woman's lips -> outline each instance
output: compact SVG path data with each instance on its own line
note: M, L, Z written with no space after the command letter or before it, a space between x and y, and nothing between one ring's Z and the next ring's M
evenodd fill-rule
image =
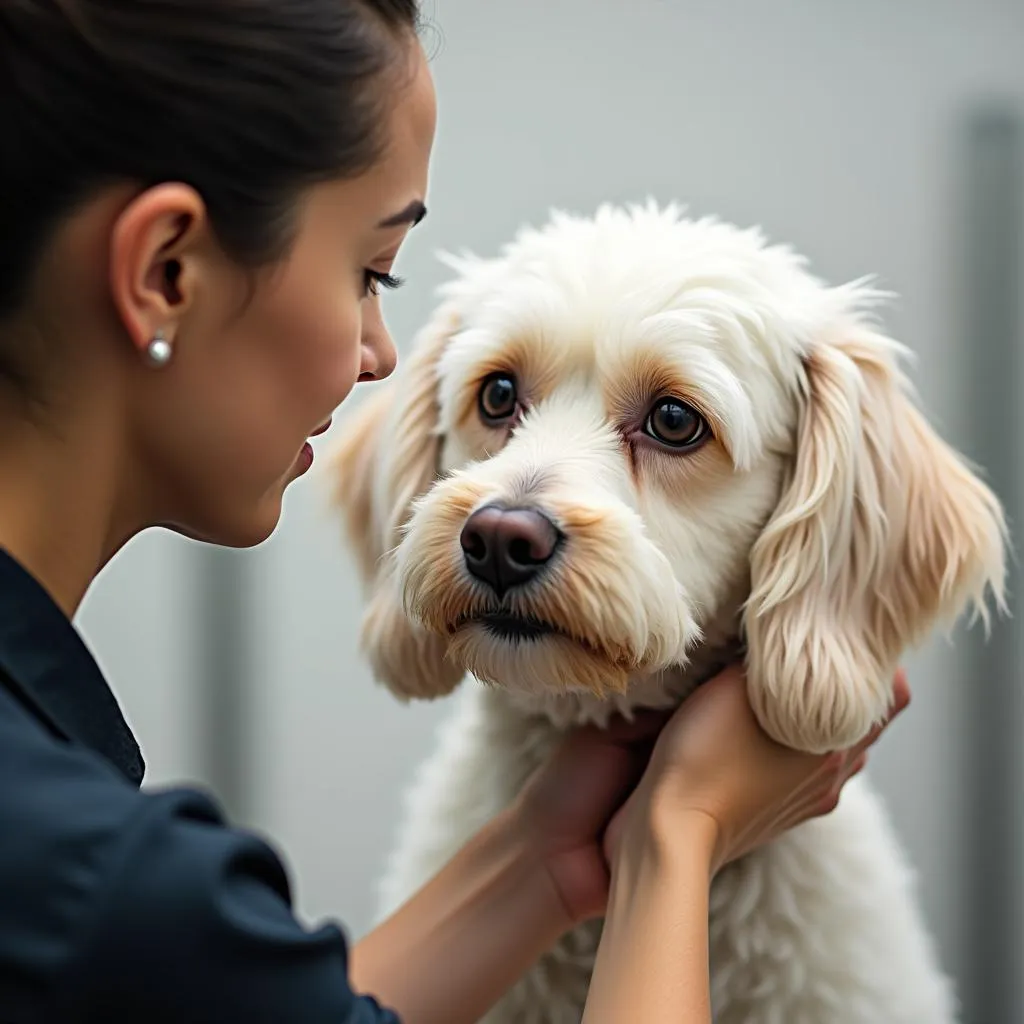
M306 440L296 458L295 464L297 468L299 476L308 471L312 465L314 460L314 453L312 445ZM332 421L330 418L308 436L312 438L322 434L330 427Z

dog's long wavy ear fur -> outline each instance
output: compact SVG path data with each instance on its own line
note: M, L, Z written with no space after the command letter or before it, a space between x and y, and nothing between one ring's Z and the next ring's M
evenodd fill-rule
M750 698L763 728L778 741L805 751L823 752L853 745L884 717L892 698L892 677L906 647L919 643L934 625L950 626L969 605L988 624L986 593L990 588L999 611L1006 611L1003 595L1006 528L1000 501L966 464L934 431L916 406L896 360L903 347L867 327L856 323L812 350L805 362L805 386L795 461L777 507L752 552L752 592L745 611Z
M358 408L346 425L332 454L333 505L341 511L362 578L367 601L361 629L361 644L376 679L401 698L432 698L451 693L464 674L446 659L446 642L409 621L403 613L401 594L394 576L394 552L415 499L427 490L436 477L439 448L437 394L437 363L459 321L451 304L444 304L417 338L412 352L394 378Z

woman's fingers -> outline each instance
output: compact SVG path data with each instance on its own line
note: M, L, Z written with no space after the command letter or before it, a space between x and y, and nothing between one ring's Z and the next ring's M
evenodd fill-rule
M851 763L868 750L879 738L896 717L904 711L909 704L911 697L908 683L904 671L900 668L894 677L893 698L889 713L885 719L872 728L870 732L847 752L847 759Z
M815 806L814 817L829 813L838 805L843 786L866 767L869 748L875 743L890 724L910 704L910 691L905 672L900 668L894 678L894 696L890 712L886 719L874 727L865 738L846 752L838 764L834 759L834 755L830 756L824 764L823 777L832 777L832 782L820 796Z

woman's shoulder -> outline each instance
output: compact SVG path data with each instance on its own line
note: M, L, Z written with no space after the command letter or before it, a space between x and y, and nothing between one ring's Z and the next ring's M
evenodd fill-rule
M308 930L293 915L289 879L280 856L266 839L227 824L215 799L195 787L142 792L94 751L53 735L0 686L0 984L0 1004L16 1018L78 1020L82 1007L109 1024L142 1019L197 1020L392 1021L396 1018L353 993L346 978L347 942L335 923Z
M201 791L185 788L152 794L141 791L112 764L89 747L55 734L8 690L0 684L0 856L0 932L23 916L26 931L36 931L40 943L47 928L69 937L102 896L106 900L155 836L170 834L190 823L203 828L219 827L230 833L215 802Z

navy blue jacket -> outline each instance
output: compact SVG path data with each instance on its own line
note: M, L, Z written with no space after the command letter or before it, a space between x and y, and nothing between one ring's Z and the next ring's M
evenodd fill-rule
M76 630L45 591L17 562L0 550L0 1023L120 1024L397 1024L397 1018L370 998L354 995L347 979L347 944L337 925L306 931L292 914L288 879L281 861L264 841L226 825L218 808L205 794L183 789L153 794L140 792L145 767L136 742L103 675Z

